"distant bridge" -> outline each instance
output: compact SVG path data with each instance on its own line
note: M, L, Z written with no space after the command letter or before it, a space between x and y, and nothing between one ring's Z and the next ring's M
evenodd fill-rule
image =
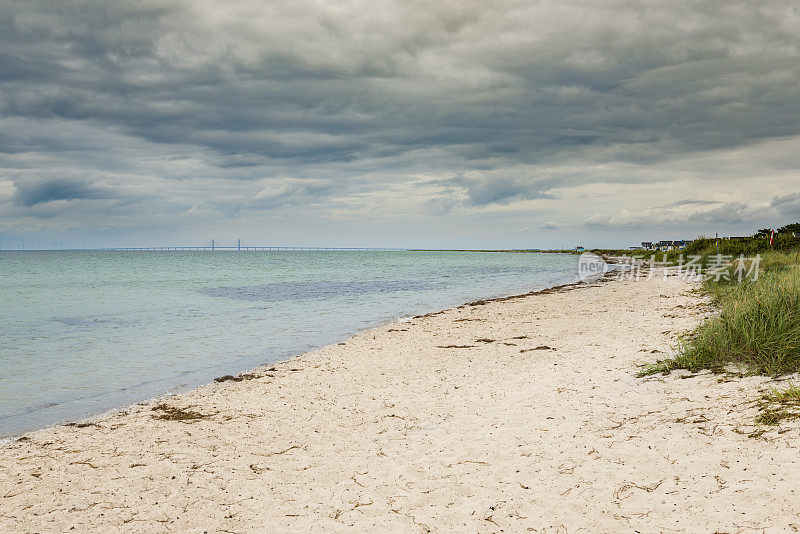
M73 250L114 251L218 251L216 250L235 251L402 251L409 250L402 248L381 248L359 247L323 247L301 246L284 246L238 245L230 246L209 245L205 246L159 246L137 247L116 247L85 249L69 249Z

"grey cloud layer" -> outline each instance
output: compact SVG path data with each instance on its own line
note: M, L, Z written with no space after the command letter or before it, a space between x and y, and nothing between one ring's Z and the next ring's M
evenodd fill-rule
M226 216L336 201L404 184L410 194L420 185L439 189L417 206L419 213L447 214L453 211L559 197L556 190L596 183L635 183L664 180L663 175L611 173L603 164L654 167L696 152L732 149L800 133L800 12L791 2L583 2L388 2L349 1L332 4L293 1L172 2L30 1L0 3L0 175L13 185L2 209L18 217L32 216L25 208L56 202L61 216L70 217L69 201L82 211L93 199L113 211L115 202L148 202L148 209L169 213L207 205Z

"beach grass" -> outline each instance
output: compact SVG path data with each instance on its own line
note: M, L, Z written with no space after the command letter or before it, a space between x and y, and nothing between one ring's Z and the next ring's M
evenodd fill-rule
M773 376L779 376L800 371L800 265L792 254L772 252L762 256L758 279L746 279L739 283L736 279L705 280L704 287L719 311L687 337L678 341L677 356L644 366L640 374L644 376L659 373L667 374L674 369L686 369L694 372L706 369L721 373L731 364L743 365L749 373Z
M693 332L678 340L675 356L644 365L638 375L669 374L673 370L683 369L693 372L709 370L715 373L722 373L735 368L749 374L777 377L800 372L800 264L798 251L766 252L761 256L757 278L738 281L735 277L705 280L703 289L711 298L717 311ZM777 425L784 421L800 419L800 387L792 384L784 390L772 389L763 394L758 404L759 412L755 422L759 425Z
M785 389L772 388L763 393L759 403L760 413L756 420L757 424L768 425L777 425L786 420L795 420L800 419L800 386L791 382Z
M800 372L800 249L756 252L760 257L757 277L738 280L736 276L705 278L702 291L709 295L717 311L694 331L678 340L674 356L643 365L639 373L640 377L658 374L668 374L675 370L682 369L694 372L709 370L715 373L733 372L777 377ZM791 383L786 389L771 389L764 393L758 403L759 412L754 422L760 426L772 426L787 421L800 419L800 386ZM689 251L701 256L701 263L707 267L713 256L708 242L701 248ZM680 256L674 251L661 261L677 264Z

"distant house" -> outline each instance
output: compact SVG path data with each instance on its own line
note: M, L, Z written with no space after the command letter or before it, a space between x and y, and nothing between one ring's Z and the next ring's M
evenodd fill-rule
M690 240L663 240L655 242L642 242L640 246L631 246L630 249L635 250L662 251L681 250L687 248L685 247L693 241Z
M575 249L577 252L581 252L585 251L585 248L582 246L576 246Z
M686 246L692 241L682 240L661 240L652 247L656 250L663 251L682 250L686 248Z

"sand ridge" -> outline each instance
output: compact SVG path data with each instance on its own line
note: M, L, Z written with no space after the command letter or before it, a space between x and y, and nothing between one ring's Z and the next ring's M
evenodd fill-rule
M800 458L796 423L752 439L753 403L765 378L724 379L713 375L636 378L636 365L666 351L677 333L690 331L709 311L691 284L672 276L650 280L614 281L461 307L360 333L345 341L275 365L256 369L240 380L228 379L92 421L40 430L0 447L0 530L7 532L125 531L258 532L302 531L515 532L800 531Z

